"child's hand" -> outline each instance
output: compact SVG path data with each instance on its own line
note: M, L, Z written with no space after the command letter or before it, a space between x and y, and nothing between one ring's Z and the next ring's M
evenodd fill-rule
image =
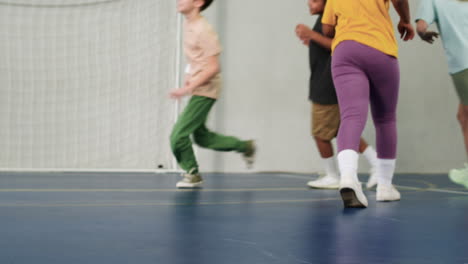
M400 21L398 25L398 29L402 39L405 41L411 40L414 38L415 34L415 32L413 26L412 27L411 23L407 23L401 20Z
M170 93L170 97L174 99L179 99L184 96L190 93L189 92L186 88L180 88L178 89L172 90Z
M436 32L430 31L426 31L428 32L419 32L419 35L422 40L427 42L431 44L435 41L436 40L434 39L439 37L439 34Z
M311 39L311 36L313 32L309 27L303 24L298 24L296 27L295 31L298 38L302 41L304 45L308 45Z
M182 97L191 93L189 88L190 84L190 75L186 75L184 80L184 84L183 88L176 89L171 91L169 95L170 95L170 97L174 99L178 99Z

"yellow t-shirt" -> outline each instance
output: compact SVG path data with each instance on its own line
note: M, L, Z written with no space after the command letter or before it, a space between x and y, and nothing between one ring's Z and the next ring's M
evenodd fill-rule
M396 57L398 56L398 47L392 21L389 12L390 0L328 0L326 6L321 23L335 26L336 33L332 43L332 51L343 41L348 40L352 40L376 49L386 54Z

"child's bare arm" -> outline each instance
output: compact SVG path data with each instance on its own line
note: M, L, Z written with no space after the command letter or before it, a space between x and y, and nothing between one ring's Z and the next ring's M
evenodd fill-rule
M434 39L439 37L439 35L437 32L429 31L427 31L427 30L429 26L425 20L419 19L417 22L417 32L421 39L431 44L436 40Z
M326 36L320 34L316 32L314 32L314 33L311 37L311 41L313 41L323 47L329 50L331 50L332 42L333 39Z
M398 29L401 35L402 36L400 37L406 41L413 39L415 34L414 35L414 30L411 24L410 10L408 0L392 0L395 9L399 15L400 17L400 21L398 25Z
M410 23L410 12L408 0L392 0L392 2L394 6L395 9L399 15L402 21L406 23Z
M331 47L332 39L325 36L315 31L310 29L310 28L303 24L300 24L296 26L296 35L300 38L304 45L309 45L309 42L312 41L329 50L331 50Z
M322 26L322 30L324 35L330 38L334 38L335 34L335 26L327 24L323 24Z
M302 42L304 45L308 45L310 40L310 35L312 34L312 30L306 25L302 24L298 24L295 29L295 32L297 36Z

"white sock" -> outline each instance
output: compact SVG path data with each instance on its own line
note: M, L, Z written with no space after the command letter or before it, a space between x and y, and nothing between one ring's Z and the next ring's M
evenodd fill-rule
M343 178L350 179L354 181L358 181L357 174L358 163L359 155L356 151L349 149L340 152L337 157L341 176L343 180Z
M363 153L362 153L372 168L373 167L377 167L378 159L377 157L377 153L373 147L369 145Z
M328 176L330 176L337 179L339 178L338 170L336 164L334 156L329 158L322 158L322 161L324 165L326 174Z
M392 185L393 176L395 171L396 161L395 159L378 159L377 171L378 179L378 184L380 185L384 185L388 186Z

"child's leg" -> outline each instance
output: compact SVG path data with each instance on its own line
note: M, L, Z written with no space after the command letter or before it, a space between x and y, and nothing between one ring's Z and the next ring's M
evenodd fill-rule
M397 59L382 53L376 51L371 54L373 59L369 59L367 66L367 71L371 81L371 90L370 94L371 102L371 109L376 131L376 141L378 157L377 173L378 177L377 196L377 201L393 201L400 200L401 195L392 185L396 162L397 144L397 134L396 115L400 78L400 73Z
M468 69L463 71L452 75L453 80L455 85L460 102L457 117L461 127L464 139L465 150L468 156ZM449 174L449 178L455 183L463 185L468 189L468 166L466 162L464 168L458 169L452 169Z
M219 134L213 132L208 130L204 124L198 128L194 132L194 139L195 143L201 147L211 149L217 151L224 151L226 152L231 151L235 151L243 153L248 151L248 141L243 141L235 137L227 136Z
M451 75L460 101L459 109L457 115L457 117L461 126L464 138L464 142L467 155L468 155L468 68L458 73Z
M322 158L327 159L333 157L334 153L333 148L331 141L337 135L340 123L340 117L339 108L337 104L325 105L314 103L312 103L312 118L311 122L312 126L312 135L314 138L318 149Z
M466 152L468 155L468 105L466 105L460 104L459 107L457 115L457 118L460 124L462 131L464 139L464 143Z
M341 116L341 123L338 135L338 159L341 176L340 191L345 207L367 207L367 199L362 191L361 185L357 177L358 157L359 147L361 140L361 135L363 131L367 120L369 99L369 80L362 66L364 63L368 52L366 47L354 41L345 41L338 45L332 58L332 72L339 103Z
M377 175L377 171L378 161L377 154L374 148L367 143L362 137L361 139L359 149L360 153L365 157L368 162L370 166L370 176L366 185L367 188L371 188L377 185L378 179Z
M204 124L209 112L215 101L216 100L210 98L197 96L193 96L190 100L189 103L180 116L172 131L170 138L171 146L173 153L182 169L188 172L194 168L193 174L198 172L198 164L195 157L192 146L192 142L189 136L192 134Z
M322 163L324 167L325 171L325 176L308 182L307 185L312 188L325 189L338 189L339 185L339 173L336 165L336 161L334 155L331 140L326 140L315 136L314 138L318 149L320 154L322 158Z
M382 57L374 57L375 63L369 73L371 80L371 91L370 95L371 99L371 109L376 131L376 142L378 158L383 159L396 159L397 143L397 137L396 114L400 79L399 76L399 71L398 62L395 58L382 54Z
M367 143L365 139L361 138L359 149L359 152L364 155L367 160L369 164L372 168L371 169L377 165L377 154L375 150L372 146Z
M369 146L367 142L362 138L360 140L359 149L359 153L363 154Z
M397 148L397 135L396 114L400 79L398 61L394 58L381 53L381 55L375 54L372 60L372 64L368 69L371 80L371 109L376 131L376 141L378 157L378 166L377 168L379 177L378 179L379 185L387 186L391 186L395 168Z
M333 147L333 146L330 140L324 140L320 138L316 137L314 137L315 142L318 149L321 157L324 159L332 158L334 154Z
M337 189L339 186L339 175L334 156L333 146L332 145L331 140L336 137L340 122L339 108L337 104L325 105L314 103L312 105L312 134L315 140L317 147L322 158L322 162L325 170L325 176L307 183L308 186L312 188L327 189Z
M464 138L465 148L468 154L468 105L466 105L460 104L459 107L457 115L462 131ZM449 177L454 183L462 185L468 188L468 162L467 164L466 162L464 167L460 169L452 169L449 173Z
M341 121L338 137L338 152L345 150L352 150L356 152L360 151L361 136L367 120L369 99L369 81L364 71L360 69L359 65L349 61L348 51L343 46L346 42L339 45L342 49L337 49L333 58L333 70L334 82L340 107Z
M365 141L365 139L361 138L360 142L359 149L360 154L364 154L363 155L366 159L371 167L371 175L377 164L377 154L374 148Z

